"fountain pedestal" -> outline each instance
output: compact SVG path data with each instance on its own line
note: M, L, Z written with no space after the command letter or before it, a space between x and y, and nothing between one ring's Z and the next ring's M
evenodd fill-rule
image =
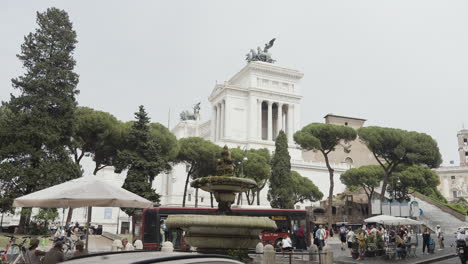
M223 158L218 164L218 172L221 176L214 176L204 177L194 180L190 185L195 188L200 188L205 191L213 193L218 203L218 215L169 215L166 222L167 227L172 228L181 228L186 232L185 237L186 241L192 246L197 248L197 251L207 253L226 253L230 250L244 250L250 248L255 248L260 240L259 235L264 231L273 231L277 228L274 221L266 217L253 217L232 215L231 206L235 199L237 193L244 192L257 186L256 182L250 179L233 177L232 162L228 148L225 146L222 154Z

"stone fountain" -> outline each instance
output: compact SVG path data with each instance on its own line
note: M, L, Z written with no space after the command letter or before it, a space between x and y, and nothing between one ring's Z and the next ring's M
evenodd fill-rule
M259 235L264 231L273 231L277 228L274 221L266 217L261 217L239 216L231 211L231 206L235 200L236 193L244 192L252 188L256 187L256 182L250 179L234 177L233 170L233 161L226 145L222 153L222 157L218 162L216 176L203 177L192 181L191 186L212 193L218 203L217 215L171 215L167 218L166 225L170 228L182 228L185 232L185 238L189 245L196 247L198 252L207 253L218 253L227 254L229 250L244 250L250 248L254 248L260 240Z

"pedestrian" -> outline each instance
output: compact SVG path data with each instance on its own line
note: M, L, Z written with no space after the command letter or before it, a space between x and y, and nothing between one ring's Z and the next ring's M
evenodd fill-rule
M128 243L128 239L127 238L123 238L122 241L123 248L121 249L124 251L133 251L134 249L133 245L130 243Z
M349 248L351 255L352 257L352 252L353 244L355 241L355 234L351 227L352 226L350 226L348 231L346 235L348 248Z
M287 235L286 234L283 238L282 242L281 243L283 253L285 251L293 251L292 244L290 237Z
M425 252L426 246L429 252L430 231L427 229L429 228L425 228L425 229L422 236L423 240L423 249L422 247L423 254L427 254Z
M340 234L341 246L341 250L345 250L345 248L347 240L346 238L347 230L344 223L343 223L339 230Z
M440 249L443 249L444 247L444 241L443 232L440 226L441 225L437 225L436 228L436 236L437 236Z
M300 225L299 226L296 232L296 248L299 249L306 249L305 232L304 226Z
M55 243L53 248L51 249L46 253L42 263L45 264L54 264L62 262L65 260L63 252L63 243L60 241L59 241Z
M30 246L27 251L26 253L27 255L27 259L30 261L27 263L32 264L41 264L41 262L40 258L46 254L47 253L39 250L37 250L39 244L39 240L36 238L34 238L30 240Z
M356 260L360 260L364 259L365 252L366 248L365 234L365 230L361 230L358 237L359 249L359 258Z
M76 250L75 251L72 257L76 257L81 256L88 254L88 252L85 248L84 250L84 242L80 240L81 241L77 241L75 245Z
M316 232L315 237L318 241L318 249L321 251L325 243L326 232L322 225L319 225L319 229Z

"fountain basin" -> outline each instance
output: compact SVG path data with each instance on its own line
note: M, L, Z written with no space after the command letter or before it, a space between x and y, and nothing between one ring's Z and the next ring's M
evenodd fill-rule
M236 193L249 191L248 190L256 187L257 185L255 181L251 179L234 177L222 176L208 176L210 177L205 177L197 179L191 182L191 186L195 188L200 188L205 191L210 192L232 192Z
M186 233L185 238L190 245L202 249L217 249L254 248L260 240L259 235L264 231L273 231L277 228L274 221L266 217L253 217L225 215L169 215L165 224L170 228L182 228Z

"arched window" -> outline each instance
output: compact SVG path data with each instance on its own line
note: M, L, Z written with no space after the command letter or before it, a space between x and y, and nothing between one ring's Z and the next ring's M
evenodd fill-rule
M349 165L350 166L354 165L353 164L353 160L349 157L348 156L345 160L345 163Z

